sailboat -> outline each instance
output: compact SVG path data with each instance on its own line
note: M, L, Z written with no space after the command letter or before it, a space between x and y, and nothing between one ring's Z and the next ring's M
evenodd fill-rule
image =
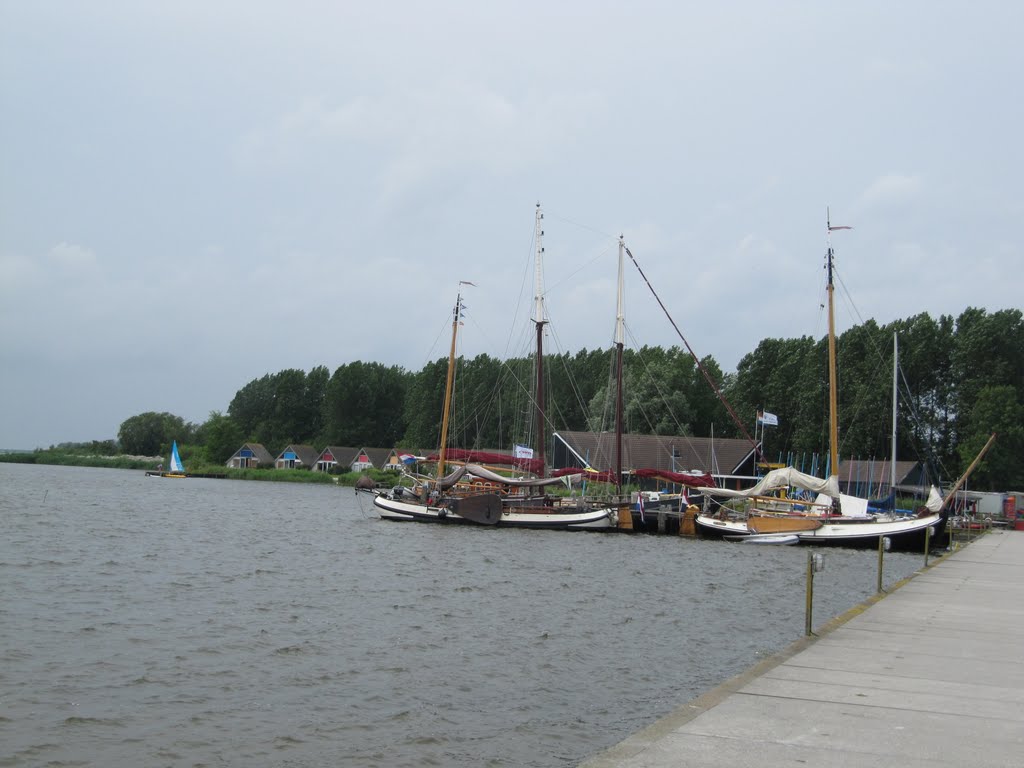
M176 441L175 439L172 443L169 464L169 471L165 472L161 471L147 471L145 475L155 477L180 478L188 477L180 457Z
M396 486L388 490L370 490L374 495L374 505L383 520L459 524L470 524L524 528L570 530L598 530L615 528L617 521L617 509L613 506L586 505L576 498L563 505L560 500L524 495L517 499L508 495L508 489L521 489L526 493L542 487L580 482L583 476L579 473L569 477L531 478L510 478L477 464L469 463L459 464L448 475L444 474L449 464L448 433L455 375L456 345L463 308L460 288L453 311L452 332L446 381L439 450L434 477L408 474L413 482L412 487ZM503 491L479 493L473 479L484 481L490 489ZM538 210L538 233L540 217Z
M921 548L927 535L937 536L946 526L945 502L934 486L926 504L909 516L895 511L869 511L867 500L841 493L838 481L838 410L834 308L834 251L831 244L831 232L849 227L833 227L827 215L827 260L829 411L830 476L823 480L800 472L790 467L773 470L753 487L745 490L709 489L706 493L716 496L747 499L746 519L731 519L709 515L699 516L696 520L702 531L717 531L718 535L767 534L796 535L801 543L848 545L874 545L882 537L887 538L894 549ZM894 410L893 449L895 453L895 414Z

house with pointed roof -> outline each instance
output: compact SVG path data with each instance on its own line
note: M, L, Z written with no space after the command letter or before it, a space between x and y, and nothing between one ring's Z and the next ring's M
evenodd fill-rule
M274 459L264 446L258 443L245 443L226 461L226 466L230 468L247 468L272 467L274 464Z
M391 452L388 448L370 447L364 447L361 454L370 462L370 466L377 469L384 468Z
M312 465L313 471L328 472L348 472L353 461L359 449L354 447L328 446L317 456Z
M361 471L365 469L384 466L388 460L390 449L380 448L327 446L312 464L314 471L333 471L338 472Z
M319 455L318 451L313 447L309 445L299 444L293 444L288 446L279 454L275 460L275 468L282 469L309 469L313 467Z
M424 449L394 448L389 451L381 464L374 465L384 470L401 471L403 467L408 466L401 460L401 456L426 457L429 453Z

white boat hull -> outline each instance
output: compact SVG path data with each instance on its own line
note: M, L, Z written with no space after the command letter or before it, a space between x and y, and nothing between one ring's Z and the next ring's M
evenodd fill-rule
M604 530L616 527L616 510L612 507L605 507L577 510L522 508L511 507L503 509L501 517L496 524L500 526L539 529L585 530ZM475 524L474 522L455 513L442 506L431 506L420 503L391 498L384 493L374 496L374 505L383 520L455 524Z
M713 516L705 515L698 515L695 520L701 534L713 537L736 536L748 536L750 533L745 521L729 520L724 520Z
M736 541L747 544L786 545L791 545L799 543L799 537L795 534L775 534L726 535L723 537L729 541Z
M943 516L937 513L923 517L895 518L884 517L854 521L849 520L825 522L819 529L793 532L802 544L849 546L876 546L880 537L888 537L894 548L903 549L923 547L926 529L931 528L933 538L943 530L945 522ZM700 533L705 536L728 537L733 541L753 535L744 521L722 520L712 516L698 515L696 521Z
M855 545L877 544L878 537L888 537L894 546L904 547L919 542L923 544L926 529L932 528L933 535L941 531L945 521L940 513L923 517L914 517L902 519L877 519L860 522L825 522L819 529L797 533L801 543L820 544Z

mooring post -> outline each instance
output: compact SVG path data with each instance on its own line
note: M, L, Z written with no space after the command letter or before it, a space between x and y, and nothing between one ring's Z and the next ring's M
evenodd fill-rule
M931 526L927 526L925 530L924 561L924 566L928 568L929 559Z
M805 617L805 634L809 637L812 633L813 586L813 554L808 550L806 578L806 594Z
M809 636L813 634L812 629L813 603L813 585L814 573L823 570L824 566L824 558L822 554L814 553L808 551L807 572L806 609L805 633Z
M888 537L883 536L879 536L878 556L877 591L879 594L883 592L883 573L884 551L889 548L890 541Z

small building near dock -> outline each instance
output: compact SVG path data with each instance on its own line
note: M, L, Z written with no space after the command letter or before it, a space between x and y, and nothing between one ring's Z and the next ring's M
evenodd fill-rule
M272 467L274 464L274 459L264 446L258 443L245 443L226 462L226 466L230 468L245 468Z
M278 456L275 460L275 468L280 469L311 469L317 460L319 454L315 448L309 445L299 444L293 444L286 447Z
M356 454L360 449L355 447L327 446L316 458L312 466L313 471L326 472L345 472L349 471Z

